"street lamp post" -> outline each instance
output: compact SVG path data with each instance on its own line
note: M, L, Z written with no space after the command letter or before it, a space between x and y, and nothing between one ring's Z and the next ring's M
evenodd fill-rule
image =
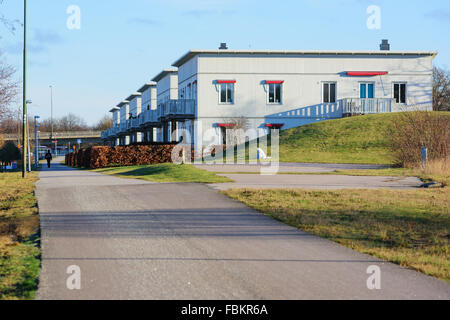
M32 104L32 101L30 100L26 100L27 110L26 119L28 120L26 121L27 127L27 158L28 172L30 172L32 171L31 166L31 150L30 137L30 133L29 131L30 127L28 124L29 117L28 114L28 104Z
M35 169L38 169L39 165L39 148L38 131L38 127L41 125L37 124L37 119L41 118L39 116L35 116L34 119L35 123L34 123L35 141Z
M26 91L26 38L27 40L26 31L27 27L26 23L27 13L27 2L28 1L24 0L24 34L23 57L23 142L22 140L23 145L22 162L23 162L22 169L22 177L25 178L26 176L26 161L27 157L26 154L28 149L27 144L27 114Z
M53 140L54 127L53 122L53 87L52 85L48 86L50 87L51 109L51 134L50 139Z

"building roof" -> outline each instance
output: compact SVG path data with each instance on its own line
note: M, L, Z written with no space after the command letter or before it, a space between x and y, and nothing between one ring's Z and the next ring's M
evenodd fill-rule
M152 79L152 81L157 82L159 81L167 75L173 73L177 73L178 71L178 69L176 68L172 68L168 69L165 69Z
M309 50L302 51L294 50L190 50L173 64L174 67L179 67L196 56L201 54L205 54L221 56L244 55L254 55L295 56L303 55L308 56L316 56L325 55L329 56L342 55L352 55L375 56L436 56L438 52L434 51L380 51L331 51Z
M130 102L125 100L121 102L116 106L119 108L123 107L124 106L130 104L128 103Z
M144 92L149 88L157 85L157 83L153 81L149 82L143 85L137 92L142 93Z
M113 113L120 110L120 108L116 106L117 107L113 107L109 112Z
M139 97L141 97L142 94L138 92L131 94L126 100L130 102L136 98Z

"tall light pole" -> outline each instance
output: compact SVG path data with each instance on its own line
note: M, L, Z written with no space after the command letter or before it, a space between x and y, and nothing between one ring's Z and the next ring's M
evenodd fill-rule
M26 176L26 162L28 149L27 144L27 114L26 91L26 43L27 35L26 37L27 22L26 17L27 19L27 2L28 1L24 0L24 29L23 62L23 138L22 145L23 143L22 163L23 161L22 170L22 177L25 178Z
M30 172L32 171L31 166L31 154L30 131L30 126L28 122L29 118L28 111L29 108L28 107L29 104L33 104L31 100L26 100L27 108L27 156L28 172Z
M51 133L50 140L54 141L53 140L54 127L53 124L53 86L51 85L49 86L50 90L51 106Z
M38 132L39 124L37 124L37 119L41 118L40 117L36 115L35 117L34 115L34 124L35 142L35 169L37 170L39 166L39 149Z

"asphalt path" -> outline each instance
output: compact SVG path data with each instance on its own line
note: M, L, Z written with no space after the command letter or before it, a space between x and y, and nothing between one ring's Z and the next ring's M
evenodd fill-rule
M56 163L51 170L44 169L37 184L37 194L41 219L42 269L37 299L300 299L450 299L450 284L413 271L361 254L327 240L322 239L282 224L222 195L209 186L198 184L157 184L136 180L123 179L82 170L72 170ZM368 290L367 279L371 276L366 271L373 266L379 267L381 289ZM77 275L80 270L80 290L67 285L67 279Z

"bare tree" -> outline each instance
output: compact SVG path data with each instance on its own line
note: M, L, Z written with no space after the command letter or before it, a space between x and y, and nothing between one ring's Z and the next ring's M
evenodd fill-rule
M91 129L82 118L73 114L69 114L58 119L53 118L53 128L55 132L82 131L86 131ZM50 118L41 120L39 123L40 125L40 132L50 132L52 127L52 122Z
M95 125L94 125L93 129L99 131L103 131L107 130L111 128L113 124L112 118L110 116L106 115L101 119L100 119L98 123Z
M59 131L65 132L72 131L81 131L88 130L89 128L84 120L80 117L70 113L68 115L64 116L57 121L56 129Z
M446 70L437 67L433 67L433 111L450 111L450 71Z
M1 60L2 53L0 50L0 120L10 113L8 108L17 96L19 85L13 78L16 71L15 68L7 64ZM0 25L3 25L6 29L12 33L14 33L17 25L22 25L19 20L11 20L7 18L0 12ZM0 6L6 1L0 0Z
M16 26L18 25L23 26L23 24L18 20L11 20L7 18L2 14L0 12L0 23L4 25L10 32L14 33L16 30ZM4 0L0 0L0 5L1 5L5 2Z
M17 98L18 90L18 82L14 81L13 77L15 73L15 69L11 66L7 65L0 61L0 121L9 113L9 108L12 102Z

